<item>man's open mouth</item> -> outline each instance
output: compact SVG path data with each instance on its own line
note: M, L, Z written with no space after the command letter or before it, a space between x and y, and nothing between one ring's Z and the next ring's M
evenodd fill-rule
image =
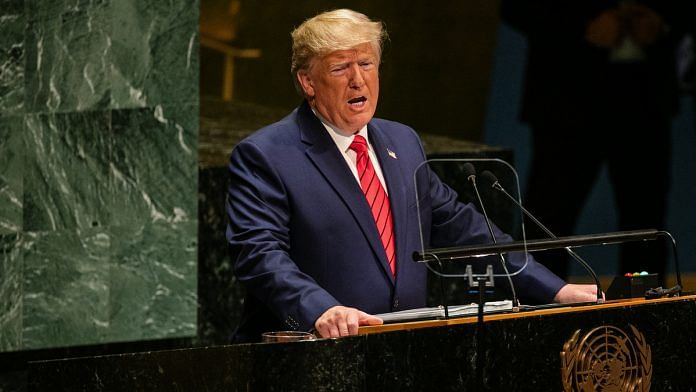
M360 106L367 100L367 98L363 96L360 96L351 99L347 102L351 105Z

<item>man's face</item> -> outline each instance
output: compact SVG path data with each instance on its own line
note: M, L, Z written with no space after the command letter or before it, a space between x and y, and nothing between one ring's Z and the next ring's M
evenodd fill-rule
M374 115L377 104L379 92L379 81L378 72L379 66L377 54L370 43L365 43L348 50L341 50L332 52L325 56L313 59L308 70L298 72L297 77L305 93L315 110L326 120L343 131L353 133L359 130L369 122Z

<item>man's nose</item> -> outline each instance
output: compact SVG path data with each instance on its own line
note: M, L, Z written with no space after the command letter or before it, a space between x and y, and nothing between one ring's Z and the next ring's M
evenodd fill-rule
M351 65L350 70L350 87L358 89L362 87L365 83L364 77L363 75L363 71L357 63Z

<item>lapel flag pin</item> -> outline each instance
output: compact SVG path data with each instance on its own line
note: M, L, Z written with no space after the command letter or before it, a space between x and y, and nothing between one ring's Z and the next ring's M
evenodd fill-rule
M388 154L391 158L396 159L397 159L397 157L395 153L389 149L387 149Z

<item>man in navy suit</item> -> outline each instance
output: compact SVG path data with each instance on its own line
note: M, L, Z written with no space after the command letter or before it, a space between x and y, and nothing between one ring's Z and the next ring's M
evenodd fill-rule
M418 136L411 128L395 122L373 118L379 95L378 73L384 32L381 24L351 10L337 10L321 14L306 21L293 32L292 73L305 101L286 118L258 131L237 145L232 154L230 165L231 178L227 206L229 224L227 232L235 273L247 290L243 319L235 335L235 342L258 341L262 332L276 330L315 330L321 337L336 337L356 334L359 326L382 324L373 314L426 306L426 268L410 260L413 251L421 249L421 237L427 248L491 242L484 219L471 205L458 202L456 193L440 181L423 163L426 159ZM596 297L594 285L569 285L530 258L527 267L513 279L517 289L524 297L543 302L593 301ZM516 270L524 264L527 255L519 254L509 257L511 269ZM511 239L498 230L497 237L503 241Z

